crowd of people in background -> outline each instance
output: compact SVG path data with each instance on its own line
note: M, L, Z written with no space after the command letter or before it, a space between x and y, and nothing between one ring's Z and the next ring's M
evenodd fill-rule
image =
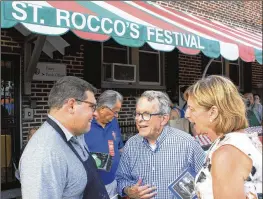
M200 80L188 87L184 87L181 92L185 100L182 106L173 103L165 92L149 90L144 92L138 99L135 108L134 117L138 133L129 139L124 146L121 134L121 130L117 121L123 102L123 96L118 92L111 90L106 90L96 100L95 96L96 90L90 83L76 77L67 76L60 79L55 83L49 94L48 103L50 108L47 121L38 129L30 131L27 144L23 147L22 155L20 160L18 178L21 184L23 198L62 198L115 199L123 197L140 199L144 198L165 199L174 198L174 193L168 189L169 185L187 169L191 168L195 175L195 192L199 199L211 199L215 198L234 199L252 199L262 198L262 144L258 138L258 129L262 129L262 107L259 94L246 93L243 98L233 83L225 77L213 75ZM99 155L105 159L98 159ZM103 167L104 162L107 166Z
M249 122L249 126L260 126L262 122L262 106L260 98L261 97L257 94L249 93L245 93L244 96L246 100L247 116Z

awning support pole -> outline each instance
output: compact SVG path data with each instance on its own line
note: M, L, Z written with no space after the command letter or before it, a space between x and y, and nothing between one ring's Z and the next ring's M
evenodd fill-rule
M44 35L38 35L37 38L34 49L31 56L31 46L32 44L28 41L32 41L32 39L28 40L28 39L25 41L24 48L25 57L24 62L24 94L26 95L30 95L31 93L31 83L39 58L46 40L46 36Z
M202 75L202 79L204 79L206 75L207 71L209 68L209 67L213 61L214 59L215 58L211 58L206 66Z
M25 38L25 43L27 43L31 42L31 43L35 40L36 40L38 35L34 33L32 33Z

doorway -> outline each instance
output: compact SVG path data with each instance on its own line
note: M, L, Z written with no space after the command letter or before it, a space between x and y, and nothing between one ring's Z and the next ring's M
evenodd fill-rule
M1 186L3 191L4 190L21 186L19 182L15 176L15 168L18 164L19 159L20 155L20 91L21 93L20 86L21 85L20 78L20 55L1 54Z

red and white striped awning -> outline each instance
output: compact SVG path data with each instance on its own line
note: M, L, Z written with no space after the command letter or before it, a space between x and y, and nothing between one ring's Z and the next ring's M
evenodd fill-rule
M146 42L154 49L162 51L171 51L176 47L182 52L188 54L198 54L201 50L207 57L216 58L221 55L228 60L235 60L239 58L247 62L252 62L256 60L262 65L262 36L258 33L253 33L240 28L228 26L216 21L194 16L185 12L180 12L174 9L160 6L153 2L147 1L19 1L26 4L16 3L10 2L4 2L4 6L1 15L1 27L6 28L11 27L20 22L31 31L41 34L54 35L60 35L65 33L70 30L80 37L86 39L100 41L106 41L111 37L120 44L134 47L138 47L142 45ZM130 37L127 33L120 34L110 30L110 24L118 25L121 24L126 24L130 32L139 34L138 38ZM28 16L32 16L32 4L39 6L38 13L43 18L36 20L24 17L23 12ZM94 20L89 17L85 26L80 19L84 17L93 16L101 17ZM60 23L63 17L70 17L71 20L64 24ZM96 26L97 21L105 23L100 23L100 29L96 30L90 26ZM18 17L11 16L15 9ZM136 27L140 27L136 30L131 28L132 24ZM62 14L58 17L62 17L59 22L57 13ZM44 16L44 12L49 13ZM103 27L107 23L107 28ZM70 12L63 12L63 10L68 11Z

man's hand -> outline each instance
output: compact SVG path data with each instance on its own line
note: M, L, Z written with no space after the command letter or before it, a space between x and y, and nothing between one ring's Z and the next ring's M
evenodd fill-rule
M134 185L130 187L126 187L124 190L124 191L130 198L135 199L149 199L151 198L157 194L156 192L152 192L156 190L156 187L152 187L149 185L145 185L141 186L142 182L142 179L139 179L137 183Z

